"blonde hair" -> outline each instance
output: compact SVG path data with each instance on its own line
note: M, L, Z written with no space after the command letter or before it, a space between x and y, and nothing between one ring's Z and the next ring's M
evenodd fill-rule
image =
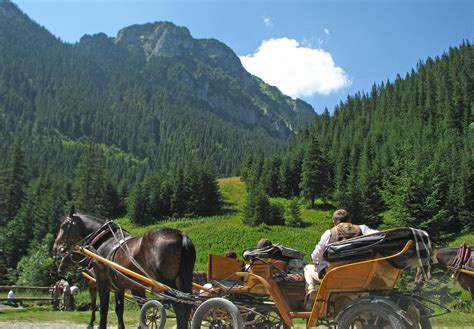
M349 214L349 212L344 209L339 209L335 211L332 217L334 224L336 225L343 222L349 222L350 224L351 220Z

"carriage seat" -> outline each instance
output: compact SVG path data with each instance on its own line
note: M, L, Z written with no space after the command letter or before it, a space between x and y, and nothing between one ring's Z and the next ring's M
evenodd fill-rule
M208 278L210 282L222 288L229 288L243 285L242 284L242 278L234 274L237 272L241 272L244 268L245 263L243 261L222 256L218 255L210 254L208 256Z
M429 238L427 233L420 230L409 228L397 228L383 231L330 244L326 249L323 255L323 260L328 263L341 262L352 262L372 259L378 256L386 257L400 252L409 240L413 240L414 242L407 252L395 258L389 260L390 264L399 269L415 268L421 264L426 265L436 262Z

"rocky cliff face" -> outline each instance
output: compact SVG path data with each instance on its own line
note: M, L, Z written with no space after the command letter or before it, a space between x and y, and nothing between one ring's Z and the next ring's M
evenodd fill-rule
M194 39L187 28L177 26L169 22L161 22L152 24L134 25L120 30L113 42L116 46L125 48L132 54L142 53L146 59L144 66L146 71L147 63L154 62L149 67L155 68L161 64L167 66L158 71L152 72L148 71L155 79L162 81L164 77L168 83L183 85L196 100L204 102L214 112L249 126L258 125L262 126L273 135L286 138L313 120L315 116L314 111L310 105L301 100L294 100L284 95L276 88L272 88L259 79L251 75L245 70L236 54L224 44L214 39Z

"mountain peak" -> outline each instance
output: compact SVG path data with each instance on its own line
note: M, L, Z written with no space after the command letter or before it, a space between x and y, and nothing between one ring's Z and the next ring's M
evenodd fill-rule
M156 22L139 25L133 25L120 30L116 36L115 43L129 48L142 47L148 59L149 58L159 56L178 56L183 54L183 52L188 51L194 47L194 40L186 27L179 27L170 22Z

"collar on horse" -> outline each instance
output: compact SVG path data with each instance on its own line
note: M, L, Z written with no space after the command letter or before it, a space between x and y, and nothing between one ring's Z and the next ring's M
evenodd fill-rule
M453 260L448 266L450 268L456 273L457 272L465 267L467 267L471 257L471 248L468 244L464 243L463 242L458 249L456 256Z
M114 234L114 230L117 229L118 225L114 222L112 221L108 221L103 225L96 231L87 236L84 240L84 242L83 246L89 247L93 249L97 249L99 247L97 246L96 246L103 238L109 234Z

